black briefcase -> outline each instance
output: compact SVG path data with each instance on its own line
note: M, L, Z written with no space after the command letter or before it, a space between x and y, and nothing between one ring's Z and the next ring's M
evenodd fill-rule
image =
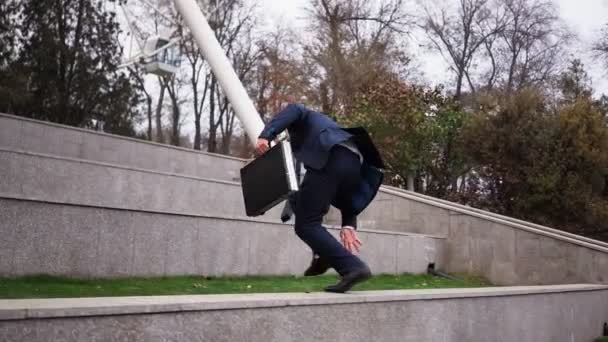
M294 161L290 144L286 141L281 141L264 154L245 165L240 171L242 188L246 212L247 216L257 216L262 215L267 211L287 198L292 193L298 191L298 185L296 177Z

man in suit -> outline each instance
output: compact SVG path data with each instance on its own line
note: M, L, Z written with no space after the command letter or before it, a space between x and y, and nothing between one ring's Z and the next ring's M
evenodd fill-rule
M356 284L371 278L371 272L368 266L354 254L362 245L355 232L357 224L356 217L374 198L382 181L384 166L378 152L363 128L344 129L324 114L318 113L298 104L289 104L268 123L260 135L256 145L256 152L261 155L268 150L270 141L274 140L285 128L289 131L291 145L296 159L304 164L307 171L293 204L295 216L295 232L313 251L317 256L304 275L315 275L322 274L331 266L341 275L340 283L324 288L330 292L346 292ZM322 226L323 216L328 212L330 204L339 209L342 215L341 244Z

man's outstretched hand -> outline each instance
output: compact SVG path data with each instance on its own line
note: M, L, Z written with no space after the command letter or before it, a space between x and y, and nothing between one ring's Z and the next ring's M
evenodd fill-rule
M354 254L359 252L362 245L362 242L358 238L355 231L352 227L342 227L340 232L340 236L342 243L346 249L350 252Z
M261 138L260 137L257 141L255 149L256 155L260 156L269 150L270 146L269 145L269 141L265 139Z

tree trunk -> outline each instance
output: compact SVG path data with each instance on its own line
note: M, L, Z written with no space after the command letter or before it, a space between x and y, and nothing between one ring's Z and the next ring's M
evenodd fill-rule
M205 101L208 92L209 86L209 75L205 76L204 87L203 92L199 100L198 91L194 91L195 99L194 97L195 123L195 130L196 128L194 143L194 149L198 150L202 149L203 140L201 132L201 118L203 109L203 105ZM198 83L193 83L193 87L196 87Z
M223 135L222 140L221 153L225 155L229 155L230 151L230 149L231 135L228 135L228 134L224 136Z
M464 71L460 70L457 77L456 91L455 96L456 99L459 100L461 99L461 94L462 84L464 73Z
M164 143L164 140L162 126L162 106L163 104L165 91L165 87L163 82L159 82L160 84L160 91L156 109L156 138L157 142L162 143Z
M451 181L451 187L450 192L454 194L458 193L458 188L459 190L458 183L458 177L454 177Z
M466 187L467 177L465 173L462 177L462 180L460 184L459 191L460 194L464 194Z
M192 66L192 72L191 83L193 91L193 105L194 113L195 133L193 147L196 150L201 150L202 139L201 134L201 121L202 103L199 106L198 79L196 73L196 66L194 63ZM201 100L199 102L204 102L206 88Z
M507 94L511 94L513 87L513 82L515 70L517 62L517 55L513 53L512 57L507 81Z
M202 139L201 134L201 127L200 116L198 115L196 116L195 117L195 133L194 144L193 148L196 150L201 150Z
M180 146L180 131L179 127L181 112L180 114L179 101L175 81L177 80L174 79L170 80L165 80L165 84L171 100L172 106L171 130L170 143L175 146Z
M149 141L152 141L152 100L151 98L148 94L146 98L147 106L147 115L148 123L147 136Z
M210 89L209 116L209 127L208 148L208 152L216 153L217 149L217 126L215 120L215 94L216 80L214 75L211 81Z
M407 190L411 191L415 191L415 188L414 184L415 182L415 178L414 174L409 174L407 177Z
M180 132L179 128L180 114L180 110L177 101L174 101L172 107L173 107L172 124L172 129L171 144L175 146L180 146Z

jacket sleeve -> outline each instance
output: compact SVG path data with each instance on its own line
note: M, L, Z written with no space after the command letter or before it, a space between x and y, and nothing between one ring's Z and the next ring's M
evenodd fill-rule
M294 123L302 118L305 114L305 109L302 105L294 104L290 104L282 110L267 124L262 132L259 137L270 141L275 139L277 135L286 129Z
M348 226L354 228L356 231L357 227L357 216L345 210L341 210L342 222L342 227Z

